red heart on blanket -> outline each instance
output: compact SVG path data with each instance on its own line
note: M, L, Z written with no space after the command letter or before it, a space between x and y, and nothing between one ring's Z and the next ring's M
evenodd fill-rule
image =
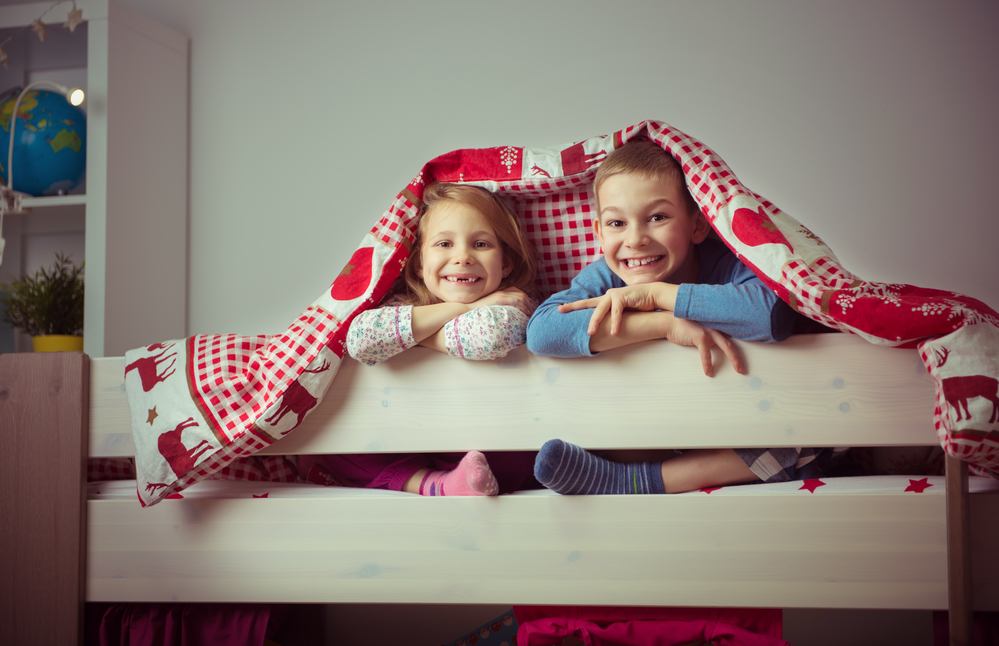
M356 250L347 264L333 283L331 289L332 298L342 301L350 301L358 298L366 292L372 278L372 267L373 247L363 247Z
M784 235L765 212L761 205L757 212L747 208L737 208L733 217L732 226L733 232L740 241L749 246L758 246L764 244L785 244L793 254L793 248Z

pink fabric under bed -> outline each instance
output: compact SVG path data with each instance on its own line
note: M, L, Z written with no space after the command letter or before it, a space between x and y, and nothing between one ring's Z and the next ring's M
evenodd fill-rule
M276 635L286 620L289 611L286 606L271 604L237 604L215 603L192 604L140 603L87 603L86 611L84 644L91 646L263 646Z
M519 624L517 646L548 646L555 643L570 646L723 646L792 646L782 638L782 611L778 609L612 607L587 606L515 606L514 611Z
M344 356L344 340L355 315L378 304L390 293L409 256L421 212L424 187L435 181L477 185L510 201L540 257L537 290L542 297L567 287L575 274L602 254L592 230L593 203L592 182L605 155L635 138L651 139L673 155L682 166L688 188L719 238L779 296L800 313L824 325L880 345L917 348L937 388L934 421L941 445L948 453L968 461L975 475L999 472L999 314L984 303L953 292L863 280L845 269L822 239L772 203L743 185L729 166L702 142L660 121L645 121L610 134L548 149L511 146L453 151L428 162L392 201L328 288L279 336L200 335L153 344L127 352L125 377L138 470L138 494L141 505L154 504L271 444L295 429L324 396ZM287 280L296 280L289 266Z

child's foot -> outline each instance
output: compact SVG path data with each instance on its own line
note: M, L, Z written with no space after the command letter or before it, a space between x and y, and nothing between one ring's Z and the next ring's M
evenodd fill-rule
M456 468L450 471L430 471L423 478L419 491L420 495L431 496L480 496L485 495L492 496L498 494L498 484L491 470L483 453L476 451L471 451L464 457Z
M660 462L620 464L598 457L575 445L557 439L546 442L537 455L534 472L536 479L548 488L562 494L665 494L663 482Z

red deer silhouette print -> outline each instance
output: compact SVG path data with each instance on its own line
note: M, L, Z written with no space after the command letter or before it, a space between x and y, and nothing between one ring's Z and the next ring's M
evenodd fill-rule
M149 392L154 386L163 381L173 374L176 370L171 370L176 362L176 351L172 354L164 356L168 349L164 349L163 351L156 355L140 358L125 367L125 376L134 368L138 372L144 392ZM165 362L172 357L173 361L160 372L158 365Z
M286 433L297 427L308 412L317 405L318 401L299 381L295 381L290 384L283 397L280 406L274 414L264 420L267 425L276 426L287 413L294 413L297 417L296 422ZM313 370L305 369L305 373L319 374L331 368L329 360L324 360L322 366Z
M161 433L158 439L158 449L178 478L183 476L194 467L198 458L204 453L212 449L207 440L203 440L189 450L182 441L182 434L185 429L198 425L192 417L177 425L174 430Z
M941 383L945 399L949 405L957 411L957 420L962 420L962 407L965 420L971 420L968 402L972 398L981 397L992 403L992 412L989 418L990 423L999 421L999 379L983 375L945 377ZM937 352L938 361L937 368L941 367L947 361L950 351L944 348Z
M584 150L583 143L578 143L567 149L561 151L562 175L567 176L586 171L595 164L599 163L606 154L603 150L588 155Z

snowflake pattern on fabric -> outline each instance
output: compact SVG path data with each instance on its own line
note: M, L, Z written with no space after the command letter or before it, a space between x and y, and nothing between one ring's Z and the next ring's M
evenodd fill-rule
M836 295L836 302L844 311L852 307L860 298L871 297L879 299L886 304L901 307L901 297L898 292L905 286L897 284L873 283L867 282L851 290L845 290Z
M973 325L981 323L989 323L995 326L999 327L999 318L982 311L970 307L966 304L960 301L951 299L945 299L943 304L938 303L932 304L928 309L918 308L912 308L913 312L922 311L924 316L946 312L948 320L965 321L965 325Z
M508 173L510 173L513 166L516 162L518 156L516 147L507 147L502 150L500 157L501 157L501 162L506 168Z

